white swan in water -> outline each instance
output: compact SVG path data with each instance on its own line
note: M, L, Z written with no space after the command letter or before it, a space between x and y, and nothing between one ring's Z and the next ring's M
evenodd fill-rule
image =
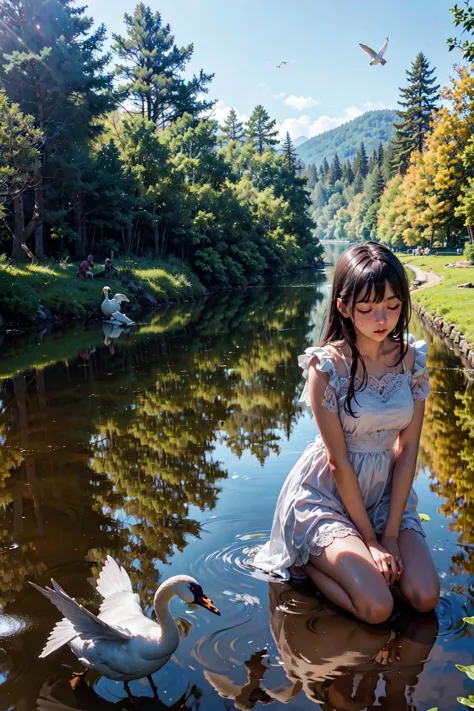
M104 314L112 319L125 325L134 325L134 322L124 314L121 313L121 303L130 301L126 295L118 293L111 300L109 292L112 290L107 286L103 286L102 293L104 296L104 300L101 305L101 309Z
M202 588L194 578L184 575L174 576L160 585L154 597L154 606L157 622L153 621L143 613L138 594L134 593L128 574L112 557L108 556L97 581L97 590L105 598L100 608L100 614L96 616L74 600L52 579L52 587L43 589L34 583L30 583L56 606L65 617L54 626L40 657L45 657L66 644L85 667L113 680L123 681L128 695L132 698L127 682L147 676L156 696L157 690L150 675L165 665L179 645L179 632L175 621L169 610L169 601L176 595L186 602L199 605L220 616L219 611L204 594Z

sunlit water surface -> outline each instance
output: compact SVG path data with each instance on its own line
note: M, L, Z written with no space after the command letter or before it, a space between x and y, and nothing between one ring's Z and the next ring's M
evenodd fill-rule
M26 583L30 579L44 585L52 576L72 595L95 611L100 602L91 585L108 553L122 560L149 611L157 583L179 572L195 576L222 612L221 618L173 599L172 608L183 637L174 658L154 676L161 702L155 702L147 680L130 683L140 708L217 710L272 708L353 710L371 708L424 711L436 705L443 711L459 708L455 697L474 692L474 683L453 665L473 663L472 629L462 619L474 610L474 399L457 357L414 318L411 331L430 342L429 368L433 394L427 402L416 484L421 510L432 518L424 526L442 582L442 598L435 615L413 615L399 606L388 624L375 628L360 624L328 604L308 585L271 584L250 565L255 549L268 538L275 503L285 476L316 432L310 412L297 401L303 385L296 355L318 340L329 293L328 274L319 272L271 286L231 292L155 312L127 333L100 322L30 335L14 342L4 340L0 352L0 399L0 708L20 711L125 708L128 704L122 684L95 677L71 690L68 679L79 666L67 647L43 660L37 658L60 613Z

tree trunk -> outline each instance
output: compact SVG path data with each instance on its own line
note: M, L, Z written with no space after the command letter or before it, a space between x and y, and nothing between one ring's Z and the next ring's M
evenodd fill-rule
M44 188L42 166L39 166L35 173L35 203L32 221L36 221L37 225L35 229L35 254L37 259L44 260L45 255L44 252L43 229L44 201Z
M35 202L32 221L29 226L34 222L36 223L34 228L35 234L35 252L37 259L44 260L43 224L44 208L44 193L43 170L43 163L42 159L39 163L34 175L35 195ZM40 84L39 80L35 80L35 91L38 116L38 123L42 133L44 130L44 112ZM29 236L25 234L25 237Z
M23 193L21 192L15 195L13 199L14 215L14 229L12 251L12 258L20 262L24 262L26 259L26 255L21 246L24 240L24 216Z

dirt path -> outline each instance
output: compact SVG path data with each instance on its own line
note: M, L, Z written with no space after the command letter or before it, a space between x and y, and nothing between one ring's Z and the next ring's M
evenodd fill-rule
M433 272L427 271L424 270L412 263L409 263L405 265L412 270L415 274L415 278L421 282L423 282L421 286L417 287L417 290L433 286L441 281L442 277Z

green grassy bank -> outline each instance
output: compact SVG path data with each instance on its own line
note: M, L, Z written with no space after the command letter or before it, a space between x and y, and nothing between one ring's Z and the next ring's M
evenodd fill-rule
M412 292L412 301L424 307L433 317L439 316L443 318L445 322L456 324L456 328L463 334L469 343L474 343L474 289L461 289L457 288L459 284L470 282L474 283L474 266L465 268L447 268L446 264L463 259L462 257L444 256L414 257L410 255L399 257L403 264L412 263L424 270L434 272L442 278L441 282L431 287Z
M133 300L133 296L119 280L115 279L108 280L96 278L92 280L85 280L78 276L78 264L47 262L35 265L24 265L14 264L6 259L0 259L0 315L8 325L28 325L38 320L37 308L40 304L54 316L64 320L99 315L102 298L101 291L104 285L109 285L113 292L123 292ZM133 260L119 259L116 264L120 277L131 280L160 302L172 301L182 301L203 295L207 291L187 265L176 259L166 261ZM104 267L96 265L95 271L99 272Z

